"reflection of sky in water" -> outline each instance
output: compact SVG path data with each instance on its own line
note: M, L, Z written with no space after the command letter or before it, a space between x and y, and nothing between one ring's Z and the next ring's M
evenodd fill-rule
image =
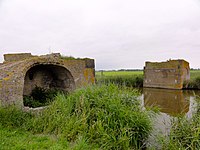
M171 121L172 119L176 119L176 116L180 114L185 115L189 118L191 118L193 114L196 110L195 108L196 108L195 96L200 95L200 91L190 91L184 90L186 91L176 90L155 89L143 89L143 94L138 98L141 99L141 105L145 107L156 107L160 108L160 113L156 115L153 121L154 125L154 129L153 134L149 139L150 144L156 144L154 135L159 135L157 134L165 135L169 134L169 133L171 126Z
M195 100L195 96L190 96L190 103L189 110L186 114L187 117L190 118L192 117L192 115L196 110L196 108L197 104Z

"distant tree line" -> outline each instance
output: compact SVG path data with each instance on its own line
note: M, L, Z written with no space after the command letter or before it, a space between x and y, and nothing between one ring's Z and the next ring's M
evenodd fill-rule
M103 72L101 71L105 72L109 72L113 71L111 72L120 71L143 71L143 69L120 69L116 70L97 70L97 72Z
M190 70L200 70L200 68L190 68Z
M106 72L114 72L117 71L115 72L120 71L143 71L143 69L116 69L118 70L112 69L114 70L95 70L98 72L103 72L101 71ZM200 68L190 68L190 70L200 70Z

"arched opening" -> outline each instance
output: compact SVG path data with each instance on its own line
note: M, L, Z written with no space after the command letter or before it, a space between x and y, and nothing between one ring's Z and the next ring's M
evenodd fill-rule
M40 64L32 67L28 70L25 76L24 83L24 88L23 92L24 100L24 106L34 107L38 107L42 104L42 100L38 100L39 101L41 101L41 104L34 106L31 105L29 101L32 100L34 101L35 99L34 95L35 95L37 99L41 99L49 96L55 93L55 91L58 91L69 92L75 89L75 83L73 77L69 71L65 68L57 65L44 64ZM43 105L47 105L45 104L43 104ZM27 100L28 97L28 102Z

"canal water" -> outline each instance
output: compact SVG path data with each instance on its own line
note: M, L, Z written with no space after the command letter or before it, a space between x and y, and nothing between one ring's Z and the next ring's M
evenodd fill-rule
M158 134L163 135L168 135L171 127L172 122L170 121L180 115L184 115L188 117L190 119L196 110L196 106L197 104L195 99L199 97L200 97L200 90L193 91L191 90L173 90L163 89L147 88L143 88L141 91L141 95L139 98L144 109L151 108L153 107L159 109L160 113L157 114L153 117L154 129L153 133L149 140L150 144L156 144L155 141Z

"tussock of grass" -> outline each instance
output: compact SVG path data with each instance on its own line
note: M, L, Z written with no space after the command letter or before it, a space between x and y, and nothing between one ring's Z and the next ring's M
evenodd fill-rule
M45 110L41 113L36 115L28 113L22 112L14 108L7 109L1 108L0 111L0 124L5 127L6 126L29 131L35 134L41 134L56 135L61 141L65 141L68 143L68 147L72 149L131 149L135 148L137 149L143 147L146 140L151 130L151 122L146 112L141 111L138 101L136 100L137 92L135 91L130 91L126 89L121 89L114 85L103 85L99 86L93 86L83 89L81 89L67 96L61 94L57 96L55 101Z
M66 56L63 55L59 58L66 60L87 60L91 58L76 58L72 56Z
M200 77L197 77L191 80L187 83L186 82L184 86L186 87L184 88L191 89L200 89Z
M6 127L18 127L16 128L20 127L20 128L24 126L26 122L30 120L33 116L32 114L23 112L23 111L18 108L17 108L14 106L10 106L8 107L0 107L0 125L2 125Z

